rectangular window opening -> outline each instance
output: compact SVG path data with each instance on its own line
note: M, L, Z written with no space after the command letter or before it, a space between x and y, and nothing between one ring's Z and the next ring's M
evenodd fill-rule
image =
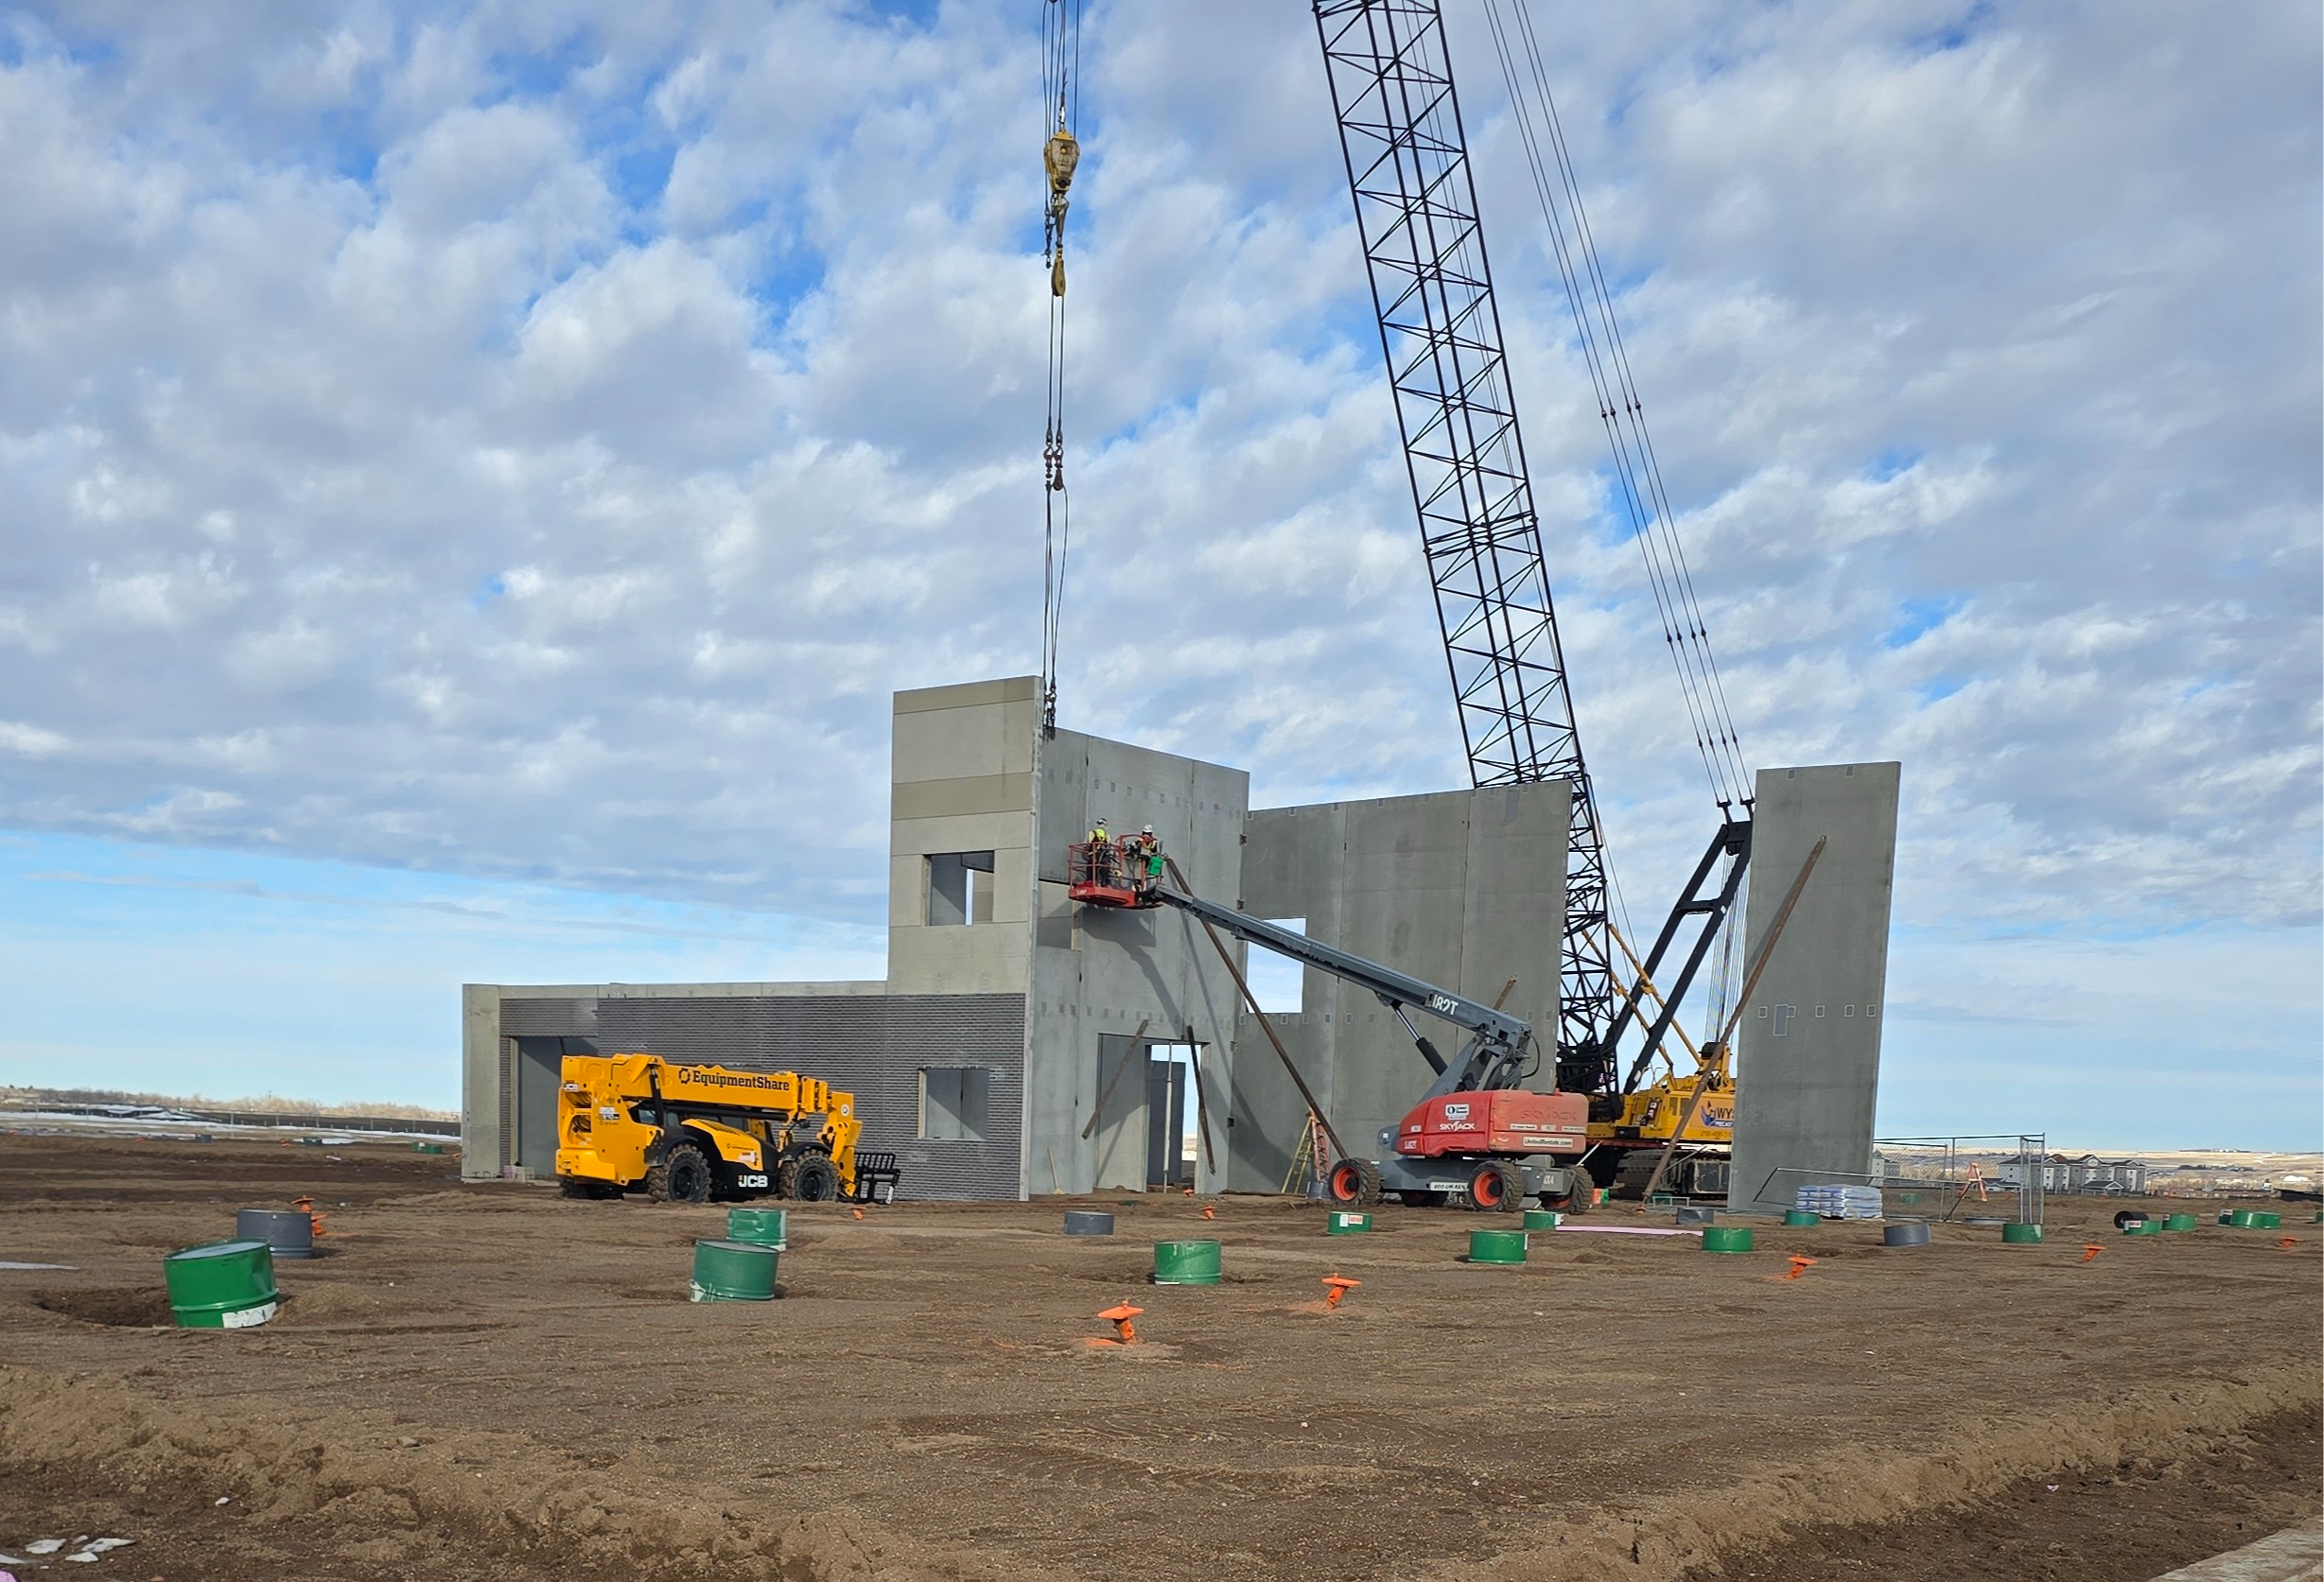
M993 920L994 856L992 851L930 854L925 858L926 922L931 927L987 924Z
M917 1138L924 1139L953 1140L983 1140L986 1129L990 1070L982 1067L921 1068L919 1080Z
M1270 1015L1297 1014L1303 1011L1304 968L1299 964L1255 944L1246 951L1246 979L1261 1010ZM1266 919L1276 927L1303 936L1306 930L1304 917Z

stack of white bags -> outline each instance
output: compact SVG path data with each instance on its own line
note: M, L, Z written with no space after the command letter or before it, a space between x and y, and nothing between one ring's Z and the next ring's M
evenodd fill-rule
M1878 1187L1831 1184L1802 1185L1796 1190L1795 1208L1831 1219L1880 1219L1883 1213L1881 1191Z

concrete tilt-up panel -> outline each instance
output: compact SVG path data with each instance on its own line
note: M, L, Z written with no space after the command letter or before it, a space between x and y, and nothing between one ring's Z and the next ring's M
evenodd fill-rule
M1883 762L1762 770L1757 774L1743 961L1756 962L1775 917L1818 838L1827 842L1749 1000L1739 1034L1730 1208L1772 1212L1792 1207L1796 1186L1817 1180L1861 1181L1870 1171L1896 851L1900 765Z
M1506 1008L1534 1024L1546 1087L1553 1063L1571 791L1562 782L1264 810L1253 813L1244 852L1242 910L1271 919L1303 919L1307 935L1489 1003L1514 979ZM1397 1017L1369 993L1310 968L1303 972L1302 1010L1269 1017L1347 1147L1369 1156L1380 1150L1377 1132L1407 1112L1433 1077ZM1281 1191L1304 1124L1305 1105L1256 1022L1245 1014L1237 1026L1232 1191ZM1415 1011L1414 1021L1448 1059L1457 1057L1463 1035L1453 1026Z

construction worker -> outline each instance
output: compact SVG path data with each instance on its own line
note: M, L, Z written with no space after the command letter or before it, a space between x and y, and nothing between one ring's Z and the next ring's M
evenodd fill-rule
M1117 855L1104 819L1101 815L1094 823L1088 839L1092 883L1107 884L1114 882L1112 876Z
M1164 861L1158 839L1151 825L1145 824L1138 839L1139 869L1132 875L1141 892L1149 892L1157 886L1162 877Z

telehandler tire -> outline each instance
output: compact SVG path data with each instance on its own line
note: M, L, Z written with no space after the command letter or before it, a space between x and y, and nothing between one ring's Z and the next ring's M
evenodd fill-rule
M792 1195L800 1201L811 1202L833 1201L839 1196L840 1179L834 1161L820 1155L808 1155L798 1159Z
M699 1204L708 1200L713 1179L708 1158L696 1144L685 1143L670 1148L661 1161L647 1171L646 1186L649 1195L657 1201Z

